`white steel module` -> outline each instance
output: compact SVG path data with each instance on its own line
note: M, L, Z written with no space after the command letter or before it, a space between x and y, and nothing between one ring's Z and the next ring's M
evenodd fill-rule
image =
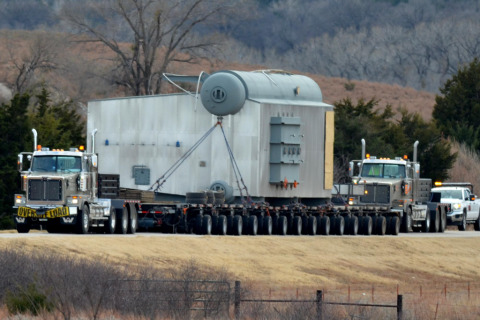
M147 190L219 120L217 116L222 116L222 125L245 183L251 196L261 198L287 198L317 199L330 197L333 177L333 106L323 103L321 90L313 80L304 76L268 71L256 72L220 71L207 77L198 96L187 94L175 94L122 98L90 101L88 105L88 133L97 128L95 151L99 154L99 173L120 174L120 187ZM208 189L214 181L222 181L234 188L234 195L239 196L239 190L224 138L219 127L213 132L169 178L159 191L164 194L184 196L188 192Z

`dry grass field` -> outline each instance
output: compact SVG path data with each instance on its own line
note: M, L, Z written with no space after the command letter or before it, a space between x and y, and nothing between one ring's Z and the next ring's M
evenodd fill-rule
M0 239L0 248L20 248L24 250L55 252L64 255L73 255L81 259L106 259L112 264L141 266L157 268L167 268L193 260L205 268L223 268L236 279L269 288L334 288L339 286L363 284L367 285L407 287L413 285L423 284L427 287L437 283L480 282L480 257L477 245L480 238L475 237L447 238L395 237L337 237L279 236L235 237L168 235L148 235L118 236L96 235L85 236L77 235L56 235L52 236L36 234L19 239L15 237Z

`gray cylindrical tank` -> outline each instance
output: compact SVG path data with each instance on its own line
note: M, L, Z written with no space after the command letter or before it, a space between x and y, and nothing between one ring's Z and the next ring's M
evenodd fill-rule
M232 115L238 112L243 106L245 102L247 94L245 86L240 79L231 73L223 72L219 72L214 74L213 74L206 79L202 86L201 93L201 101L208 112L218 116Z

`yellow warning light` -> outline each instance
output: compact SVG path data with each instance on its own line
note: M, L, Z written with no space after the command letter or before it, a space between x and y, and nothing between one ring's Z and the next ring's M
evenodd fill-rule
M404 160L408 160L408 156L406 155L404 155L403 158Z
M41 145L37 145L37 151L41 151L42 150L42 146Z
M80 147L79 145L79 150L82 151L86 150L85 149L83 145L81 145Z
M370 154L367 153L366 156L367 160L368 159L370 158Z
M436 186L442 186L442 182L438 181L437 181L433 184Z

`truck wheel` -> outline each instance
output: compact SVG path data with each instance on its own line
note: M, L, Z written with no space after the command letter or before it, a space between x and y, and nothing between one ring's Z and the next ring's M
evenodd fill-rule
M129 215L128 232L130 234L135 234L137 229L138 223L138 216L137 211L135 207L130 207Z
M358 234L359 224L358 217L356 216L350 216L352 217L347 217L346 220L345 224L346 226L346 234L351 235L356 235ZM348 224L347 222L348 220Z
M202 221L202 234L205 235L211 235L212 231L212 220L210 215L204 215Z
M442 207L440 211L440 232L442 233L446 230L447 222L446 212L445 207Z
M224 215L219 215L217 221L217 234L223 236L227 234L227 217Z
M467 226L466 219L466 213L464 213L462 219L461 225L458 226L458 229L461 231L466 231Z
M431 218L430 225L430 229L429 231L434 233L439 232L440 228L440 217L439 210L437 207L435 211L430 211L430 220Z
M115 233L120 234L126 234L128 230L128 210L126 207L122 207L124 208L120 210L115 210L116 214L116 221L117 221L116 225L116 229Z
M402 218L401 231L405 233L409 233L412 229L412 223L411 210L412 209L408 208L406 213L405 211Z
M272 217L270 216L267 216L263 217L263 224L262 233L265 235L272 235L273 231L273 224Z
M16 224L17 232L20 233L29 233L29 232L31 228L29 222L26 221L25 223L18 223Z
M308 229L307 227L308 234L313 236L316 235L317 231L317 220L315 216L309 216L308 219Z
M89 207L86 205L84 205L83 210L79 211L77 215L77 219L76 232L79 234L87 234L89 230L90 223L89 218Z
M248 223L248 234L254 236L256 236L258 232L258 221L257 216L253 215L248 218L249 222Z
M429 232L430 230L431 221L430 212L427 212L425 219L426 220L422 222L422 232Z
M389 219L390 230L390 234L394 235L398 235L400 231L400 220L398 216L394 216Z
M238 215L235 215L233 218L233 235L238 236L242 236L243 222L242 216Z
M476 231L480 231L480 213L479 211L479 215L477 219L474 224L474 230Z
M302 233L302 218L299 216L295 216L293 219L292 234L295 235L300 236Z
M330 234L330 218L327 216L322 216L324 217L319 217L317 220L319 224L319 230L321 235L329 236L328 235Z
M278 226L277 228L278 234L283 236L287 235L288 230L288 226L287 217L285 216L281 216L279 217L278 218Z
M112 206L110 210L110 214L107 221L106 222L104 227L105 233L110 234L111 234L115 233L116 223L116 219L115 208Z
M333 217L334 221L333 228L334 234L341 236L344 234L345 228L345 221L343 217L344 216Z

